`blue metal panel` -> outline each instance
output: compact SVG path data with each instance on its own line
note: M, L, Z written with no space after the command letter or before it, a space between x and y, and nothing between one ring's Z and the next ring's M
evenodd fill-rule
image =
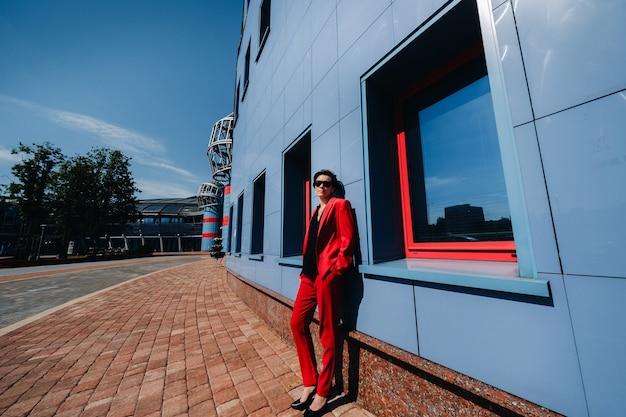
M590 417L622 417L626 409L626 331L626 309L623 304L626 299L626 279L609 279L597 277L565 276L565 284L570 305L573 327L581 363L582 374L586 392Z
M275 260L274 256L263 255L263 262L252 262L252 266L254 267L254 281L258 284L269 289L277 293L280 293L282 288L281 272L281 268Z
M280 210L266 215L265 220L264 247L264 255L280 256L281 229L282 219Z
M545 181L534 123L530 123L515 128L515 134L519 158L523 163L521 168L530 226L532 231L531 237L535 255L538 273L553 273L558 274L562 272L554 232L554 226Z
M494 18L496 25L497 37L501 60L506 82L507 95L511 114L512 122L514 126L529 122L533 119L532 109L524 69L514 18L513 6L507 0L503 5L494 10Z
M626 77L621 69L626 68L626 55L623 51L626 37L626 8L622 0L613 0L600 2L548 1L514 1L516 20L528 82L536 119L582 103L626 88Z
M361 138L361 120L359 111L355 110L340 121L341 145L341 167L340 178L343 183L347 184L362 180L364 152L363 151L363 142ZM351 199L351 195L346 194L346 198Z
M337 66L334 66L314 88L312 94L312 123L313 127L312 131L313 139L319 135L325 132L331 127L337 123L339 118L339 104L338 91L339 87Z
M318 131L319 136L312 138L311 157L311 167L313 172L323 168L330 169L334 171L338 176L341 181L339 168L340 168L341 146L339 138L340 134L339 124L336 124L322 133ZM319 200L313 196L311 203L313 207L317 206ZM315 135L315 129L311 132Z
M587 413L574 336L572 331L567 302L561 276L552 276L551 281L554 305L545 305L504 299L416 286L415 292L420 355L426 358L531 401L570 417L585 417Z
M281 274L279 275L281 280L281 288L280 293L285 296L291 299L291 300L295 300L296 295L299 288L299 277L301 268L295 267L281 267Z
M338 25L337 43L339 56L343 55L348 48L352 46L383 13L390 8L391 0L344 0L337 3L337 20L342 23Z
M392 4L393 18L393 27L396 43L407 37L421 24L436 12L442 6L443 0L422 0L418 1L412 0L394 0Z
M559 113L537 121L537 129L547 185L549 191L557 237L564 273L569 274L626 278L626 215L626 141L623 134L626 130L625 103L623 93L618 93Z
M311 46L312 66L312 79L313 85L318 84L335 64L338 58L337 51L337 22L334 12L320 30Z
M407 285L370 279L364 278L364 295L358 312L357 325L358 330L412 353L419 354L418 347L418 338L416 324L413 293Z

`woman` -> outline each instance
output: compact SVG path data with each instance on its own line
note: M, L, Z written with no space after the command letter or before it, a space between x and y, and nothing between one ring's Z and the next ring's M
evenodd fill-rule
M303 247L303 268L300 277L300 285L295 301L290 325L292 330L301 368L304 387L301 397L292 404L293 409L305 410L304 417L322 416L325 411L335 369L336 338L342 286L342 274L350 268L355 247L355 228L351 205L346 199L334 197L333 193L339 184L334 173L328 170L321 170L314 175L314 188L320 202L313 214L307 227ZM318 307L320 341L323 347L321 371L318 373L314 349L309 326Z

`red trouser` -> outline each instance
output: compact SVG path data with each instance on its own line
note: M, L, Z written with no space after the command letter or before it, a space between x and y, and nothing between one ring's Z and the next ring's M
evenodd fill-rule
M323 280L319 278L314 281L306 277L301 277L300 286L295 301L292 316L290 323L298 355L304 386L317 386L317 395L327 398L330 391L335 370L339 313L342 285L342 276L334 276ZM319 325L319 338L323 348L322 361L322 368L318 376L315 354L309 326L313 319L316 306L318 307Z

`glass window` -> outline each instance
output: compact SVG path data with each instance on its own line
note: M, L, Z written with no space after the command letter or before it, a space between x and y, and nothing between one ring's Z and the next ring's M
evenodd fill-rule
M408 253L425 253L472 250L472 246L450 244L438 248L423 244L430 242L489 242L512 241L513 235L490 92L488 78L483 76L478 79L441 98L441 86L433 86L434 91L422 91L404 103L404 117L405 129L399 133L399 147L401 164L406 166L407 187L402 190L407 210L405 214ZM508 246L492 245L494 249L503 249ZM446 91L451 81L442 82ZM509 253L505 258L513 260Z
M244 83L244 88L242 98L242 102L245 97L247 90L249 82L250 68L250 44L248 44L248 46L245 57L244 79L243 81Z
M233 123L235 124L237 120L238 116L239 107L240 93L240 84L238 80L235 91L234 109L233 116Z
M225 219L223 219L223 226L227 226L228 228L228 238L224 248L226 253L227 251L229 254L232 250L232 246L234 229L231 224L231 219L233 219L234 208L235 207L231 204L228 211L228 217Z
M268 36L270 32L270 20L271 4L271 0L263 0L261 4L260 12L259 39L259 50L257 60L261 53L266 42Z
M302 255L302 250L307 220L310 216L311 196L310 188L311 184L310 164L311 154L311 141L310 132L307 132L289 149L284 153L283 190L283 223L282 256L286 257Z
M373 252L375 262L405 257L507 261L516 261L513 233L488 75L485 61L477 9L475 1L467 0L459 3L366 78L367 120L371 197Z
M242 232L243 218L243 214L244 194L243 193L239 195L237 205L237 224L236 228L233 233L234 233L235 243L235 253L241 253L242 243Z
M252 223L251 249L250 254L262 254L263 252L264 229L265 207L265 173L263 173L254 181L253 190L253 200Z

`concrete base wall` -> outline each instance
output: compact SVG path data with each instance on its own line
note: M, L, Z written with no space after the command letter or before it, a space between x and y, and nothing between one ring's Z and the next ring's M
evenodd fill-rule
M336 390L348 393L347 398L357 402L379 417L388 416L500 416L557 417L561 415L529 402L459 373L383 342L360 332L346 330L341 348L341 366L337 366ZM227 270L227 283L239 297L282 337L293 344L289 323L293 304L292 300L270 291ZM317 322L313 321L312 328L316 351L321 353L321 345L315 336L317 332Z

